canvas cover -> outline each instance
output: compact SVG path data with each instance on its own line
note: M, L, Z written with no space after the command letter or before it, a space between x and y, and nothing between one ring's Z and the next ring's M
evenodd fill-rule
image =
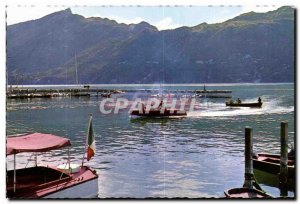
M34 134L30 134L16 137L8 137L7 140L7 155L15 154L23 152L43 152L62 148L71 145L70 140L62 137L53 135L52 134L36 133L32 133Z

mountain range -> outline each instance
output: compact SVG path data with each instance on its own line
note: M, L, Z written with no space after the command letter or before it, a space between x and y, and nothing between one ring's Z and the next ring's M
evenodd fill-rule
M9 84L75 84L77 75L79 83L86 84L121 83L206 83L279 82L294 82L295 56L294 34L295 24L295 8L285 6L276 10L263 13L248 12L221 23L211 24L204 23L191 27L182 27L170 30L160 30L146 22L135 24L124 24L105 18L95 17L87 18L73 13L68 9L54 13L38 19L7 26L7 72Z

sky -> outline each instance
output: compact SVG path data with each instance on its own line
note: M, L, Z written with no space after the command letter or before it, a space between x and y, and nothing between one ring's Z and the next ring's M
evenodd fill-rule
M10 5L6 7L7 16L6 20L8 25L40 18L51 13L69 8L71 8L72 13L81 15L85 17L98 17L107 18L115 20L119 23L131 24L132 23L136 24L142 21L145 21L155 26L160 30L172 29L184 26L194 26L204 22L209 23L217 23L222 22L244 13L252 11L257 12L266 12L275 10L281 6L276 5L262 6L183 6L127 6L78 6L70 7L49 5L45 6L33 6L29 5L25 6Z

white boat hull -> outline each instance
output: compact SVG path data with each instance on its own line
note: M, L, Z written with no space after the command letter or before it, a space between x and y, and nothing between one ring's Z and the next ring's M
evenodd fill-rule
M98 178L76 185L57 192L55 192L44 197L43 198L51 199L64 198L97 198L98 196Z

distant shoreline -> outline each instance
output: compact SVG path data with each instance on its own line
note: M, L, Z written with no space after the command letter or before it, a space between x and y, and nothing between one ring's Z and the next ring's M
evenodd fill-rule
M238 86L261 85L278 85L283 84L281 85L290 84L296 84L293 82L287 82L283 83L279 82L280 83L193 83L181 84L183 83L175 84L160 84L156 83L150 84L56 84L30 85L7 85L8 89L10 87L16 88L17 87L22 88L47 87L81 87L85 85L88 85L92 87L95 86L95 87L108 86L112 87L127 86L131 87L140 86L144 86L148 87L155 86L162 86L166 87L171 86L177 87L178 86L204 86L204 85L209 87L210 86Z

